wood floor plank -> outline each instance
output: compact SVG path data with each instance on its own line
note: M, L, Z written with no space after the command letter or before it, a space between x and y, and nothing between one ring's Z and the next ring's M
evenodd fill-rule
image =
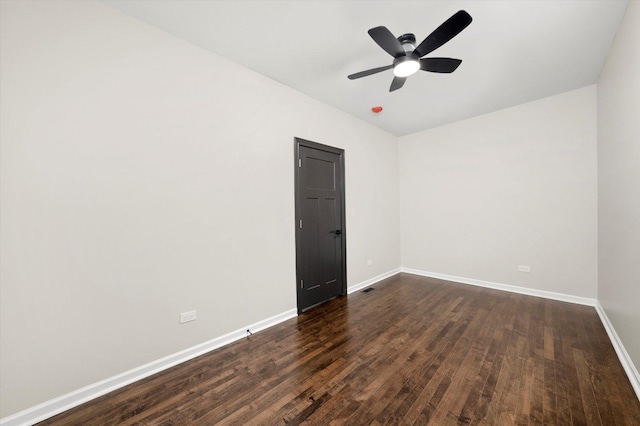
M433 279L402 273L376 284L375 291L338 298L288 321L113 392L40 423L44 425L237 425L497 425L549 424L554 425L640 425L640 405L594 308Z

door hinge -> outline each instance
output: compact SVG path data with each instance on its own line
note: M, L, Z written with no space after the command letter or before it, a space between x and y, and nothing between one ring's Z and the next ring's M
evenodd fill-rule
M299 157L298 162L298 167L301 167L301 160Z
M301 290L303 287L303 283L304 283L302 279L300 282L300 286Z
M302 220L299 220L299 227L302 228L303 228L303 224Z

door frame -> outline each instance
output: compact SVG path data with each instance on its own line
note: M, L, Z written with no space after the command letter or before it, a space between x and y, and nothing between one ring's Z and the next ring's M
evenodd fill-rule
M301 237L299 224L301 219L300 208L300 195L299 193L301 160L299 155L300 147L302 146L332 153L339 156L339 170L340 178L338 184L338 188L341 198L341 208L340 217L342 225L341 245L342 259L342 291L340 296L345 296L347 293L347 262L346 239L346 217L345 186L345 163L344 159L345 155L344 149L337 148L296 137L294 137L294 156L295 222L296 268L296 294L298 315L312 307L301 308L302 295L301 282Z

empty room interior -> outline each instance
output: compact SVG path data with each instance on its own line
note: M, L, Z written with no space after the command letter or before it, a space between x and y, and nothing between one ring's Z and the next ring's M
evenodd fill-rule
M640 1L348 1L0 0L0 425L62 424L566 424L639 425L640 415Z

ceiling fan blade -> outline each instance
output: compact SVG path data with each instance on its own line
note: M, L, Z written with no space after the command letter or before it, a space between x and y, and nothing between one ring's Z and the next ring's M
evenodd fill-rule
M462 60L458 59L448 58L424 58L420 60L420 70L438 73L451 73L456 70L459 65L461 64Z
M465 10L460 10L443 23L420 43L414 51L414 53L421 57L431 52L440 47L449 41L469 25L472 21L471 17Z
M379 26L371 29L368 32L372 39L381 47L388 53L395 58L400 56L404 56L405 52L401 44L397 39L387 28L383 26Z
M406 77L399 77L395 76L391 84L389 91L390 92L400 89L404 84L406 80Z
M394 65L389 65L387 66L379 67L367 70L352 74L347 77L351 80L352 80L360 78L377 73L387 70L392 69Z

